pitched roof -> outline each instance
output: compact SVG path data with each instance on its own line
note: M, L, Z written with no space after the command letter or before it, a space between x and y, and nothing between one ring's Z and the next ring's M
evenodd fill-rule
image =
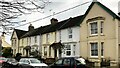
M16 29L13 30L16 32L18 39L22 38L20 37L22 36L26 33L29 31L27 31Z
M40 35L42 33L43 33L44 30L50 26L51 25L47 25L47 26L37 28L33 30L28 32L22 36L21 37L21 38L33 36Z
M120 17L117 15L112 11L108 8L99 2L92 2L92 3L87 10L83 17L81 21L85 20L84 19L87 15L93 6L95 4L96 4L102 8L112 16L112 17L117 19L120 20Z
M54 24L52 24L40 27L32 31L28 32L24 35L23 34L22 39L23 37L27 37L34 36L47 33L57 31L55 30L59 30L72 27L77 26L79 26L79 23L83 16L84 15L82 15L72 18L67 19Z
M92 2L91 4L84 15L82 15L72 18L72 17L68 19L61 21L57 23L44 26L38 28L32 31L28 32L24 35L23 34L22 38L25 37L34 36L47 33L57 31L55 30L59 30L72 27L77 26L79 26L87 15L95 3L96 4L98 5L111 15L113 17L119 20L120 20L120 17L118 16L108 8L99 2Z

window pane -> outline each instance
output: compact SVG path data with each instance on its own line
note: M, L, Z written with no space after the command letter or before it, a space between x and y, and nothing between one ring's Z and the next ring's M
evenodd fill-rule
M65 51L66 55L71 55L71 45L65 45Z
M71 50L71 49L70 45L65 45L66 50Z
M75 53L76 45L73 45L73 55L75 55Z
M59 40L61 40L61 31L59 31Z
M101 56L103 56L104 48L103 50L103 45L104 43L102 41L101 46Z
M37 36L35 36L35 43L37 43Z
M72 38L72 29L70 27L68 30L68 37L71 38Z
M71 51L66 51L67 56L68 55L71 55Z
M91 56L98 56L98 44L96 43L91 43Z
M72 35L69 35L69 38L72 38Z
M92 23L90 24L91 26L91 34L97 34L98 32L97 26L97 22Z
M48 43L50 39L50 34L46 34L46 42Z
M101 33L103 33L103 21L101 21Z
M47 47L44 47L44 54L46 57L47 53Z

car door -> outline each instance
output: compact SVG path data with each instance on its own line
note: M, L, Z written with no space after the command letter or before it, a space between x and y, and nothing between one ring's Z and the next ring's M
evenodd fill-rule
M27 60L23 61L27 64L30 64L29 60Z
M51 65L50 64L50 68L62 68L63 64L63 59L60 59L58 60L54 63Z
M63 68L71 68L71 59L67 58L65 58L63 62Z
M49 67L51 68L63 68L63 59L60 59L58 60L53 64Z

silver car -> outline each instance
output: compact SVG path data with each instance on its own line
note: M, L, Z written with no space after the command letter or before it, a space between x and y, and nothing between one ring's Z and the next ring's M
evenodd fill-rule
M43 67L47 67L48 65L44 63L43 63L39 60L35 58L21 58L19 62L19 64L27 64L33 66L35 68Z

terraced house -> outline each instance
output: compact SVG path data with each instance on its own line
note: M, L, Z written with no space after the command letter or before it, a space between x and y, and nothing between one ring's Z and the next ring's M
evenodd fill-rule
M26 33L27 33L27 31L16 29L14 29L14 30L11 37L11 46L13 50L13 54L16 55L18 52L19 54L20 45L20 41L22 36Z
M92 2L85 13L85 14L78 16L72 18L71 16L70 18L59 22L57 19L53 18L51 20L51 24L34 29L31 30L33 31L22 31L24 32L20 35L18 35L19 33L15 31L13 32L12 39L11 37L13 49L17 49L12 51L14 51L15 54L16 50L24 55L26 54L29 53L23 49L26 49L23 47L30 46L31 51L33 51L37 50L41 57L45 59L49 58L53 58L68 57L74 56L79 57L77 56L82 56L92 62L94 62L95 67L96 66L100 66L102 61L109 61L109 65L112 66L118 66L116 65L120 64L120 17L119 17L113 12L108 8L99 2ZM21 42L17 42L16 46L15 43L14 38L16 38ZM26 53L24 54L24 50ZM31 25L33 29L33 27L31 24L30 27ZM23 51L21 51L22 49Z
M80 51L79 47L80 43L79 37L80 31L79 22L76 22L82 19L80 18L84 17L82 15L77 17L66 19L68 20L65 20L58 22L57 19L51 19L51 23L46 31L47 31L46 33L42 34L42 41L43 39L42 44L42 57L45 58L54 58L67 57L76 56L80 56L79 51Z

